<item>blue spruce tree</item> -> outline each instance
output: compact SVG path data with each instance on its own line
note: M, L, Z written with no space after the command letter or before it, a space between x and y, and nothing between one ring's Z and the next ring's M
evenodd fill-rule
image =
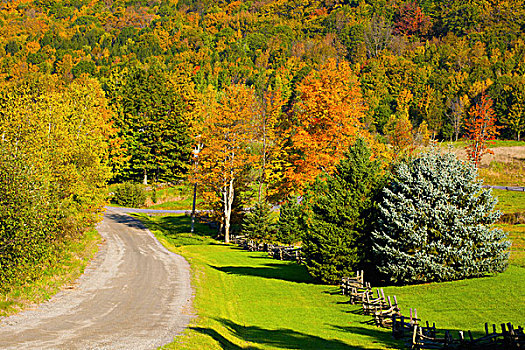
M380 202L376 228L372 235L373 249L378 270L394 283L412 283L453 280L479 276L502 271L507 267L509 242L505 240L506 234L501 230L492 227L501 214L493 209L498 200L491 195L491 190L482 188L482 181L478 179L475 167L469 162L458 160L453 154L440 154L435 149L410 161L400 164L394 172L394 181L383 190L383 197Z

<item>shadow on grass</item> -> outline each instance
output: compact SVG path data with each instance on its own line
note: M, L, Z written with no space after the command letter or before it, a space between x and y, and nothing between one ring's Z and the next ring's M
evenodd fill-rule
M274 348L287 349L362 349L359 347L351 346L338 339L326 339L318 336L302 333L294 330L282 328L278 329L268 329L255 326L244 326L227 319L220 318L216 320L221 322L234 336L243 341L259 344L266 347L269 346ZM371 330L357 327L342 327L332 326L340 331L347 331L371 337L377 339L372 341L373 343L400 348L394 341L388 339L388 334L386 334ZM224 349L258 349L255 347L242 348L234 344L216 331L209 328L195 327L194 330L208 335L220 343Z
M333 328L340 331L345 332L366 336L376 339L370 342L373 344L381 344L381 345L399 349L402 348L402 344L398 341L397 341L392 338L391 333L385 332L379 332L374 329L353 326L349 326L329 325Z
M245 266L223 266L221 267L210 265L209 266L217 270L228 274L259 277L271 279L275 279L299 283L317 284L307 272L305 267L301 265L293 264L271 263L267 263L257 267Z
M233 350L247 350L245 349L255 350L259 348L251 347L241 347L233 343L215 330L210 328L198 327L191 327L189 328L195 331L209 336L213 339L219 343L222 349Z

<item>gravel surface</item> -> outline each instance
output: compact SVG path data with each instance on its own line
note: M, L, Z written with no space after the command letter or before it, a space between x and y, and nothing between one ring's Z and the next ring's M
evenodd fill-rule
M153 349L170 342L186 327L192 316L191 308L192 296L189 265L185 259L165 249L141 223L118 209L108 208L103 221L97 228L104 240L95 258L80 279L47 302L16 315L0 319L0 349Z

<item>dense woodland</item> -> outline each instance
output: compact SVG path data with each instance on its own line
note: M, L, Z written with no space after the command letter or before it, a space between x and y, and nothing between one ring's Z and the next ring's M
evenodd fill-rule
M358 135L366 139L375 158L389 160L411 150L415 144L426 144L430 138L452 141L467 135L466 121L485 96L490 99L501 137L519 139L525 130L525 3L521 0L499 1L402 1L278 0L246 1L168 0L162 1L18 0L0 2L0 105L2 157L11 157L4 174L19 174L21 186L37 186L42 196L49 196L49 214L62 230L76 232L87 222L94 221L103 199L103 181L173 182L191 172L191 180L202 184L208 204L222 214L220 220L228 237L231 212L243 206L245 189L257 192L260 201L282 202L287 196L298 194L320 174L330 174ZM24 240L3 235L1 244L15 252ZM13 261L3 247L0 256L6 261ZM38 202L30 198L21 207ZM65 167L74 167L73 176Z

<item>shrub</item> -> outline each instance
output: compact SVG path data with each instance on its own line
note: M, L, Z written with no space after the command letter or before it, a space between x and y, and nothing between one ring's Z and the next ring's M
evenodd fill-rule
M372 161L370 152L363 140L359 140L349 150L337 166L334 174L326 177L325 181L319 178L308 190L305 199L307 210L305 221L305 233L303 239L303 249L306 266L310 274L315 278L328 283L338 283L342 277L350 275L365 260L365 244L370 212L374 205L373 198L381 187L380 165L378 161Z
M11 284L21 283L38 275L38 265L53 259L55 253L57 234L57 219L56 212L50 204L53 200L44 184L43 177L35 173L33 167L34 162L14 148L9 147L8 142L0 142L0 279L0 293L9 288Z
M506 236L504 232L490 227L501 215L493 209L497 201L491 194L491 190L482 189L482 181L478 179L476 170L472 163L461 161L451 154L439 154L435 149L405 163L401 163L395 171L395 180L385 188L380 202L376 229L373 233L373 249L380 272L394 283L409 283L452 280L479 276L504 270L508 259L507 249L511 243L504 240Z
M134 184L129 182L126 182L121 184L116 187L112 201L115 204L127 207L139 207L143 206L146 199L146 194L144 189L142 185L138 184Z

